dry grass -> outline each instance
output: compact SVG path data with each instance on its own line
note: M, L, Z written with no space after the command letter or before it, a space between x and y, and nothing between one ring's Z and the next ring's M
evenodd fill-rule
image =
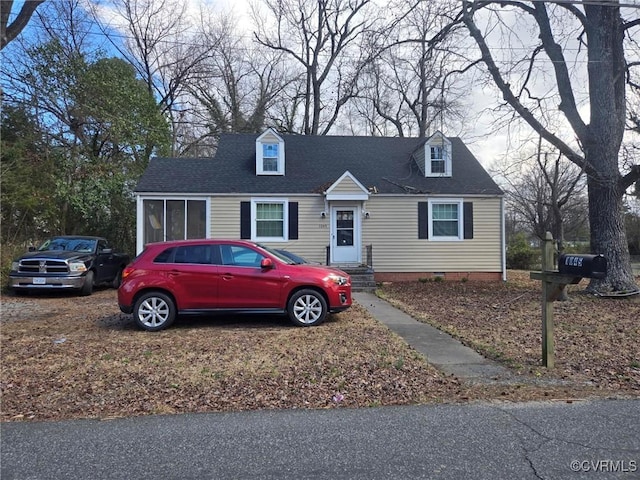
M118 312L114 290L99 290L90 297L55 295L2 298L1 344L2 366L0 385L2 394L1 417L3 421L117 417L138 415L282 408L331 408L497 399L578 398L593 395L639 394L640 390L639 325L640 303L596 300L577 293L571 303L556 306L557 369L550 373L539 367L539 288L525 280L504 285L464 283L412 283L385 285L381 293L417 316L436 324L523 373L522 385L466 385L435 370L401 340L357 305L315 328L294 328L285 318L216 316L205 318L183 318L166 331L151 333L136 330L132 318ZM528 380L543 376L569 380L568 385L554 386L533 385Z
M295 328L284 318L233 317L183 318L167 331L152 333L136 330L132 318L118 313L113 290L102 290L88 298L53 296L7 297L3 299L2 332L2 420L124 416L150 414L279 408L325 408L337 406L367 406L442 401L459 385L455 379L444 378L401 340L371 318L359 306L334 316L318 328Z
M541 282L530 280L528 272L509 272L509 281L503 285L474 282L460 283L417 282L388 284L383 287L382 295L413 316L448 332L487 356L499 360L522 374L568 381L576 385L590 385L602 392L640 394L640 298L597 298L583 292L587 281L583 280L579 286L569 286L569 301L554 303L554 328L556 368L548 369L541 367Z

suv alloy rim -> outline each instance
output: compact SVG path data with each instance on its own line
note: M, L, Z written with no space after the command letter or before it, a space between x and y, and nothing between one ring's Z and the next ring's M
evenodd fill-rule
M143 301L138 310L138 317L143 324L150 327L156 327L161 325L167 321L170 311L169 305L162 299L157 297L151 297Z
M294 306L294 316L301 322L307 324L314 323L322 315L323 309L322 305L319 299L314 295L307 294L302 296L295 301Z

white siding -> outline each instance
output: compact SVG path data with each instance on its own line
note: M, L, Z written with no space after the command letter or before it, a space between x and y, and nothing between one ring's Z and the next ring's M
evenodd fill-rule
M501 214L499 198L468 198L464 201L473 201L474 225L474 239L446 242L418 238L418 202L429 200L425 197L372 197L366 204L366 208L371 217L363 220L363 246L372 245L373 267L376 272L500 272L502 255L501 248Z
M269 132L260 138L260 142L264 144L265 143L278 143L282 140L279 138L270 132Z
M329 243L330 227L328 214L325 219L320 216L325 207L323 196L318 195L311 197L288 197L289 202L298 202L298 226L299 240L291 240L287 243L279 242L269 242L264 245L275 248L284 248L304 257L310 261L325 263L326 259L326 247ZM251 196L237 196L232 197L211 197L211 238L240 239L240 201L251 201Z
M334 187L331 191L332 194L342 193L345 194L358 194L362 193L362 189L354 182L352 178L346 176L341 182Z
M499 198L463 198L473 203L474 225L474 239L446 242L418 238L418 201L428 201L428 197L400 196L371 196L364 206L370 217L362 219L362 236L363 260L366 246L372 245L374 271L379 272L501 272L502 253L501 248L501 211ZM324 197L319 195L306 197L289 197L289 202L298 202L299 213L298 224L299 239L283 243L274 242L266 245L276 248L285 248L310 260L324 264L326 260L326 247L330 242L330 216L321 217L321 212L325 210ZM251 201L252 196L245 195L230 197L211 197L211 237L236 239L240 237L240 201Z

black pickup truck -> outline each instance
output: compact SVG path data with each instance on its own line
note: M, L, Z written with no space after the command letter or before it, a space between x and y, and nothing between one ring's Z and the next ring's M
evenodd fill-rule
M13 262L9 276L9 286L15 293L19 294L34 290L51 290L66 289L78 291L82 295L90 295L95 285L108 284L115 288L119 286L123 269L130 262L130 257L122 253L115 253L105 238L89 236L58 236L45 241L38 249L30 248L28 252Z

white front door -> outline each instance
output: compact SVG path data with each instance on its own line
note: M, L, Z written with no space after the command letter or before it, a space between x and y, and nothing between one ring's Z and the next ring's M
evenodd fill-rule
M341 264L360 263L361 259L360 220L359 207L355 206L333 206L331 209L331 263L336 264Z

